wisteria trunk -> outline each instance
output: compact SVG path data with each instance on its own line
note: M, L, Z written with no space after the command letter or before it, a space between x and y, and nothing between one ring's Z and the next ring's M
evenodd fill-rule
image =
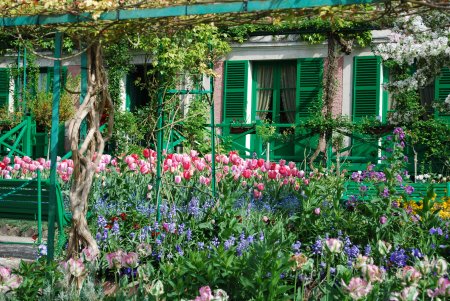
M88 198L93 180L107 141L111 136L112 132L114 113L113 104L108 89L108 82L106 72L103 64L102 47L100 41L88 48L87 52L88 60L87 76L88 86L87 92L83 101L69 125L69 134L74 168L73 177L73 182L70 191L70 203L72 215L72 225L70 230L67 254L67 258L74 257L78 257L82 248L91 248L94 253L98 253L98 245L89 230L86 217L88 210ZM107 130L104 137L100 130L102 116L107 116ZM85 124L86 132L86 136L84 140L80 142L80 131L84 125Z

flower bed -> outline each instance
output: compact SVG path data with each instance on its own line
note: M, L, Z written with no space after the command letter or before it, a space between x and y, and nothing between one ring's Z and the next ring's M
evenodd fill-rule
M261 159L243 159L235 152L217 155L217 198L211 194L211 155L201 157L194 150L188 154L166 154L164 159L159 222L157 216L155 182L156 152L147 149L141 156L135 154L118 158L103 156L91 193L91 211L90 227L101 250L99 255L85 248L79 257L47 265L40 260L31 266L25 265L13 273L16 280L24 279L20 286L8 289L6 296L34 300L39 296L46 299L66 298L160 300L318 300L322 298L337 300L415 300L445 298L450 292L446 260L449 256L448 199L435 200L431 192L418 204L409 202L402 155L403 132L396 128L392 150L381 170L370 164L367 171L345 177L323 172L307 173L299 169L294 162L266 162ZM15 163L3 161L4 177L25 177L33 175L35 167L45 171L49 165L47 161L16 158ZM357 195L343 204L341 200L345 182L351 180L380 191L369 201ZM62 181L69 185L72 169L71 160L60 161L57 168Z

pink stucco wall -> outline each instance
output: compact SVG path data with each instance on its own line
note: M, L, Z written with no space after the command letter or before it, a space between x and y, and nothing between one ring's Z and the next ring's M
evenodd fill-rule
M214 71L217 75L214 81L214 96L213 96L215 108L215 123L217 124L222 122L223 108L223 86L224 82L223 78L224 72L224 61L220 61L216 63L214 67Z
M338 61L338 67L335 74L335 78L337 81L337 87L336 96L333 102L333 110L332 112L334 117L336 117L342 115L343 94L343 71L344 57L341 56Z

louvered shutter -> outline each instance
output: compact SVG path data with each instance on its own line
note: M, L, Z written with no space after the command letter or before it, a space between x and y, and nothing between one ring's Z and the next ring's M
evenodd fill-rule
M224 100L224 122L230 122L234 120L236 121L245 122L246 116L247 94L248 65L248 61L225 61Z
M46 92L54 93L53 92L53 84L54 68L52 67L48 67L47 70L47 81ZM61 76L61 88L64 88L67 80L67 71L68 73L67 67L62 67Z
M446 68L443 68L441 72L441 76L436 80L435 85L435 100L440 103L444 102L450 93L450 70L447 66ZM444 120L449 123L450 123L450 114L445 112L437 112L437 118Z
M2 69L4 68L0 69L0 107L3 108L8 106L9 100L9 95L10 81L9 70L7 69Z
M310 118L312 110L319 100L322 94L323 66L323 58L309 58L307 59L298 59L297 64L297 86L298 104L299 108L298 110L300 119Z
M380 85L380 68L381 64L380 57L371 56L369 57L355 57L354 60L353 89L353 120L357 120L366 117L375 117L379 115Z

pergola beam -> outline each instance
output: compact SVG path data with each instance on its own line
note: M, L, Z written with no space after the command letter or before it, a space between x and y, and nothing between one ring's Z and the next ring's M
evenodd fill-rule
M113 21L141 19L188 16L214 14L241 13L249 13L261 11L267 11L311 8L323 6L349 5L360 4L370 4L383 2L383 0L253 0L243 1L200 4L179 5L157 8L132 9L111 11L102 13L98 18L94 18L92 13L49 15L36 15L9 17L0 18L0 26L6 27L17 26L29 26L87 22L96 21Z

